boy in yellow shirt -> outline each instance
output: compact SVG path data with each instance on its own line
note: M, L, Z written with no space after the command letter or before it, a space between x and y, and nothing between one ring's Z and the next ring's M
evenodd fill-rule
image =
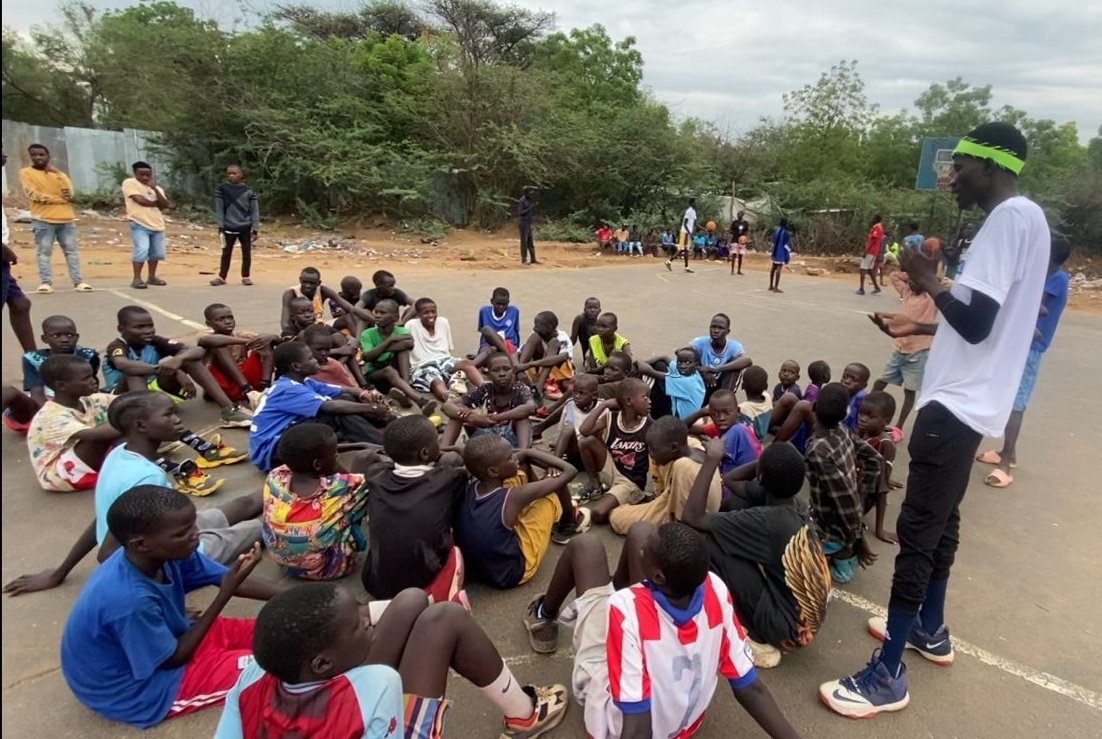
M69 177L51 164L49 150L44 145L36 143L27 148L32 166L20 169L20 181L29 202L32 221L32 229L37 248L37 264L40 277L39 293L53 293L51 262L54 241L60 245L65 257L70 278L76 290L82 292L92 292L92 287L83 281L77 246L72 184Z

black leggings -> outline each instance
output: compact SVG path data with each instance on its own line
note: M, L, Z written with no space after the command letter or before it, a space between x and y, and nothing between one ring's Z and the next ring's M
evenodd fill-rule
M921 607L930 581L947 579L959 544L960 506L966 491L974 458L982 437L939 403L934 402L919 410L908 447L910 462L906 493L896 526L899 543L891 591L889 608L905 613L917 614Z
M241 274L242 278L250 277L251 263L251 244L252 232L247 229L237 232L225 230L222 234L222 249L219 275L223 280L227 278L234 249L235 243L240 241L242 255Z

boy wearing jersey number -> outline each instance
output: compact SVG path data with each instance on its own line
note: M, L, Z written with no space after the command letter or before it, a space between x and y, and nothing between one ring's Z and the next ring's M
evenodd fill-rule
M683 523L671 522L658 527L648 523L635 524L629 533L615 572L610 578L606 553L600 540L590 534L578 536L567 545L545 594L536 597L527 607L524 618L533 650L549 654L558 648L558 620L573 627L573 694L583 707L586 734L594 739L646 736L684 738L693 736L700 728L720 675L728 681L737 700L771 737L798 737L755 672L744 630L735 613L729 591L718 576L708 572L708 554L702 536ZM570 606L561 608L572 589L579 595Z

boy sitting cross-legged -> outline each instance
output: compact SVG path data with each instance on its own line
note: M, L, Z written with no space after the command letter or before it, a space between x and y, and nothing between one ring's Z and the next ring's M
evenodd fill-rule
M579 450L586 471L592 482L579 496L583 502L594 501L589 505L594 523L603 523L609 520L609 514L618 506L637 503L642 500L647 481L649 459L647 441L647 433L653 421L649 415L650 404L649 389L642 381L635 378L626 378L619 383L617 399L603 401L589 414L579 428Z
M205 350L157 335L152 317L146 309L138 306L124 306L117 315L119 338L108 344L103 371L108 390L115 393L149 389L165 393L177 403L196 395L195 382L202 387L207 397L221 407L221 426L226 427L248 427L252 421L250 415L242 411L225 393L204 363Z
M435 409L436 402L423 399L408 383L410 372L410 352L415 344L406 327L398 325L399 309L398 303L391 299L378 301L373 312L375 325L366 329L360 334L361 357L365 378L378 386L385 386L389 396L405 408L412 407L415 403L429 414Z
M471 387L478 387L485 381L472 360L455 357L450 324L447 318L438 316L437 304L431 298L420 298L413 304L417 315L404 324L413 340L413 347L410 353L410 385L418 391L431 393L438 401L445 402L449 397L449 383L456 372L463 373Z
M615 572L610 577L607 556L601 541L591 534L576 537L567 545L545 594L536 597L528 606L523 617L534 652L553 653L558 647L558 620L573 627L573 695L583 707L586 735L595 739L648 736L661 737L691 737L700 727L720 676L726 679L738 701L770 737L798 738L757 674L729 592L719 577L708 572L709 558L702 537L685 524L673 522L657 527L647 523L635 524L629 533ZM563 609L572 589L578 598Z
M408 589L387 603L379 616L379 602L362 608L350 593L334 583L310 583L275 596L258 614L253 640L255 663L247 666L227 699L214 739L251 739L255 737L348 737L437 739L443 735L445 717L451 703L445 696L450 669L471 682L503 715L502 737L538 737L559 724L568 708L565 686L523 686L512 673L484 631L468 613L454 604L429 605L423 592Z
M272 375L272 347L280 341L278 336L237 329L234 314L228 306L220 303L213 303L204 308L204 320L212 333L198 337L197 345L207 351L206 360L211 374L229 398L235 402L249 402L249 393L262 392L269 386Z
M459 549L453 545L452 527L455 510L462 501L469 478L459 455L453 452L441 453L437 431L426 417L409 415L397 419L388 426L384 441L386 457L375 461L367 468L369 549L362 573L364 588L376 598L385 599L394 597L403 589L412 587L424 589L436 603L451 600L463 601L463 560Z
M574 369L572 355L572 345L569 335L558 327L559 323L556 315L550 311L542 311L535 316L533 332L521 347L517 360L516 367L517 372L524 372L527 378L545 400L555 401L562 398L564 388L568 385L574 376Z
M277 454L284 464L269 473L264 485L263 535L265 546L274 559L290 576L314 580L336 579L347 575L356 565L356 552L366 550L366 540L360 527L366 512L368 489L362 474L365 460L361 457L352 462L352 471L346 471L337 460L338 440L334 430L322 424L302 423L287 429L280 438Z
M483 436L469 440L463 450L464 464L473 478L455 515L455 538L471 573L497 588L506 589L523 584L534 576L552 539L561 544L589 528L588 510L574 508L567 485L577 472L573 466L556 457L533 449L515 451L499 436ZM520 462L546 467L547 477L508 489L503 482L517 476Z
M447 446L455 444L461 431L466 428L470 437L488 434L498 435L506 439L513 448L526 449L531 445L532 430L529 417L537 409L530 388L516 379L514 366L510 356L499 352L490 355L485 364L485 372L490 380L456 400L451 400L444 404L443 410L449 421L442 438L442 445Z
M275 584L247 578L261 558L258 542L227 567L201 553L195 506L183 495L166 487L142 486L122 494L111 505L107 513L108 530L122 546L91 575L73 606L62 635L60 653L61 671L70 689L83 705L107 718L143 728L220 703L251 657L253 621L221 618L220 613L234 594L265 601L278 592ZM195 622L186 613L186 593L209 585L220 585L214 600Z

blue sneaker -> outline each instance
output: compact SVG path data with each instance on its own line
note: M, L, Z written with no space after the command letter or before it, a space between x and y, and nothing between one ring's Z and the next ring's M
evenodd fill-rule
M909 704L905 666L901 664L898 677L892 677L880 660L880 651L876 650L866 668L853 675L822 684L819 689L820 699L832 711L849 718L871 718L881 712L900 711Z
M947 627L943 624L937 631L932 634L927 633L922 626L920 619L916 618L915 623L907 639L906 648L916 651L927 660L940 666L948 666L954 661L954 653ZM869 633L878 640L883 641L886 633L886 619L882 617L872 617L867 621Z

